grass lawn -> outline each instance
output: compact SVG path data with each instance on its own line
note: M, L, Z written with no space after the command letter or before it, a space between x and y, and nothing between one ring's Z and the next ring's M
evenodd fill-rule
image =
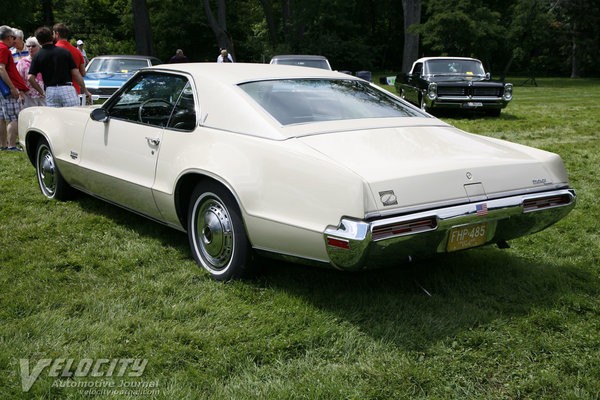
M189 399L398 399L402 398L559 399L569 398L598 399L600 395L600 80L539 79L539 87L515 85L514 99L498 119L470 115L443 116L446 121L468 131L546 149L561 154L578 197L578 205L568 217L544 232L509 242L512 248L504 250L489 246L368 273L344 273L264 260L263 273L252 279L224 284L212 281L192 260L186 235L84 195L71 202L46 201L38 190L34 169L22 154L0 152L0 398L88 398L87 389L64 386L78 382L137 385L148 382L156 386L129 393L131 398ZM30 371L40 359L74 359L74 365L85 359L148 359L142 376L55 378L50 367L42 371L28 393L21 389L20 359L30 360ZM99 398L123 398L125 394L106 391Z

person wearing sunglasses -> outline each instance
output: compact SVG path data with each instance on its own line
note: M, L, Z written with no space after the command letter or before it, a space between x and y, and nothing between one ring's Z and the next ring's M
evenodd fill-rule
M35 90L28 81L28 74L33 57L38 53L41 47L35 37L30 37L25 41L25 45L29 52L29 56L21 59L17 64L17 69L20 75L29 89L28 91L24 93L25 99L23 109L28 107L37 106L46 106L45 92L43 95ZM41 73L38 73L35 79L43 89L44 85Z

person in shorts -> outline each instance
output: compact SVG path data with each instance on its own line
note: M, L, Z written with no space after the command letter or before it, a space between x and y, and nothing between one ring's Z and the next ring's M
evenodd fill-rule
M23 151L16 144L18 132L18 115L22 108L24 96L23 92L28 90L28 89L18 72L11 53L10 49L14 44L16 37L13 30L8 26L4 25L0 27L0 78L10 89L10 94L6 97L0 96L0 150Z
M36 80L37 73L41 73L44 84L46 88L46 102L49 107L63 107L76 106L80 105L79 97L72 83L74 79L80 87L82 92L86 95L87 102L91 102L91 95L85 86L85 83L71 54L68 50L54 45L52 32L46 27L41 27L36 30L35 35L42 48L33 58L29 69L28 80L31 85L41 96L45 93Z

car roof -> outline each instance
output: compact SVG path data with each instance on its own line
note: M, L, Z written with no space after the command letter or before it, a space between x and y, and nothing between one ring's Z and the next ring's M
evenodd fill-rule
M329 70L306 67L274 64L230 63L189 63L167 64L158 65L141 69L138 74L150 71L165 72L176 72L189 74L196 86L198 99L201 105L201 115L204 127L215 127L224 131L242 133L259 137L277 140L285 140L298 133L297 129L310 129L308 128L284 128L242 89L238 85L244 83L282 79L321 79L360 80L359 78Z
M322 69L298 66L271 64L245 63L181 63L177 64L165 64L143 69L182 71L198 77L215 80L218 79L221 83L235 85L246 82L265 80L282 79L294 79L301 78L316 79L320 78L331 79L351 79L358 80L360 79L346 74L333 71Z
M105 59L109 58L126 59L133 59L154 60L161 60L156 57L152 56L136 55L100 55L102 56L97 56L92 59Z
M272 57L272 61L274 59L280 60L289 59L293 60L297 59L316 60L327 60L327 58L323 56L317 55L277 55Z
M419 59L415 61L415 63L424 62L432 60L462 60L481 61L479 60L474 58L466 57L453 57L445 56L443 57L424 57Z

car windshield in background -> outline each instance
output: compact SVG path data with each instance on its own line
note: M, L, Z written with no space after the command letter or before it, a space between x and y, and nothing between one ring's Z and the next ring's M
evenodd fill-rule
M352 119L399 117L426 117L427 115L406 105L393 97L373 88L367 83L354 80L298 79L287 79L252 82L241 84L240 87L247 93L270 114L283 125L302 123Z
M324 60L317 60L295 59L278 59L277 62L278 65L291 65L309 67L331 70L329 64Z
M102 59L94 59L88 67L87 73L131 73L148 66L147 60L124 59L108 58Z
M431 60L426 63L425 74L428 75L470 75L481 76L486 75L482 65L479 61L471 60L446 59L444 60Z

